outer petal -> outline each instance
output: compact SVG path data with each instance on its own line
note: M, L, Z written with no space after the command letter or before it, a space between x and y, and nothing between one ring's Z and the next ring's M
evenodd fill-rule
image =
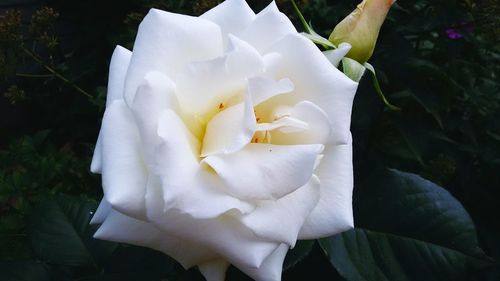
M107 91L106 106L108 106L115 100L119 100L123 99L125 78L129 66L132 53L128 50L120 46L116 46L111 59L109 73L108 84Z
M155 174L159 176L163 194L164 206L165 210L175 210L179 212L189 214L194 217L199 218L214 218L230 210L237 210L245 214L254 208L251 204L241 201L226 194L220 190L221 183L213 174L206 170L201 168L199 164L197 153L199 145L194 138L189 135L189 133L177 115L171 111L165 111L159 122L158 134L162 138L162 142L157 151ZM155 182L148 182L148 189L153 184ZM149 180L155 180L151 176Z
M252 212L242 217L242 222L257 235L262 238L269 239L273 241L286 243L293 247L296 242L298 234L304 222L308 217L318 202L320 194L320 183L318 178L314 175L307 184L293 192L275 201L271 200L261 202L257 208Z
M287 252L290 246L286 244L281 244L272 254L268 256L261 266L258 268L253 268L241 266L238 266L238 268L257 281L280 281L281 279L283 263Z
M97 209L90 222L90 224L102 224L106 218L112 210L111 204L108 202L103 198L100 203Z
M201 15L200 17L211 21L217 24L221 29L223 36L224 42L226 42L228 34L232 34L238 36L243 30L247 28L254 19L256 15L244 0L227 0L222 3Z
M311 145L293 145L285 146L265 144L250 144L242 150L232 154L207 156L203 161L215 170L215 171L228 188L228 193L234 196L245 200L262 199L277 199L293 191L307 183L310 180L317 156L321 153L323 146L319 144Z
M261 57L255 49L247 43L233 36L229 36L230 44L230 50L222 57L207 61L195 62L188 65L177 75L176 84L178 88L178 98L183 111L188 113L201 115L205 114L210 116L217 113L221 104L227 106L229 99L239 95L240 101L243 100L243 95L248 78L258 75L263 72L264 63Z
M109 73L107 93L106 103L106 107L110 105L114 100L119 100L123 99L123 92L126 73L130 62L131 52L128 50L120 46L117 46L114 51L111 59ZM102 173L101 137L99 132L99 134L94 151L94 153L91 164L91 171L94 173Z
M137 88L143 80L146 73L150 71L158 71L170 77L174 77L188 62L212 59L222 54L223 48L222 36L219 27L214 23L204 19L166 12L161 10L151 9L140 25L136 39L125 84L125 99L127 104L131 104L134 98Z
M168 109L176 110L178 106L175 94L175 86L169 78L160 72L154 71L146 74L143 82L139 87L136 94L131 108L138 126L142 142L142 147L147 164L151 167L154 165L155 150L161 141L157 133L158 121L162 112Z
M163 192L161 188L149 188L146 197L148 219L158 227L167 233L179 237L183 237L202 245L218 253L225 259L239 265L250 267L259 267L263 262L278 246L276 243L260 239L234 218L229 213L213 219L197 219L187 214L183 214L174 210L164 211Z
M207 281L223 281L225 280L226 272L230 264L230 263L222 259L217 259L215 260L209 261L198 265L198 267L200 271L203 275Z
M150 223L127 216L119 212L112 210L107 218L94 235L95 238L147 247L160 251L172 257L182 264L183 267L188 268L195 265L218 257L218 255L203 246L185 239L181 239L167 234L161 231Z
M352 195L353 187L352 147L350 138L348 144L326 147L324 156L316 172L321 181L321 191L320 200L318 204L304 224L298 239L311 239L329 236L349 229L353 227Z
M281 54L280 61L268 66L268 73L272 73L275 79L288 78L294 83L295 87L294 94L283 96L283 102L292 105L303 100L308 100L321 107L326 113L332 125L332 137L331 141L341 144L347 143L350 135L350 125L352 105L357 86L358 85L332 65L316 46L311 41L300 35L295 34L291 34L276 42L269 50Z
M264 9L259 13L257 15L255 19L247 29L241 34L241 38L253 46L263 55L267 50L275 41L280 39L287 34L293 33L297 33L296 29L286 15L280 12L277 7L275 2L273 1Z
M101 130L103 163L102 180L105 199L117 210L132 217L142 218L144 215L144 201L145 189L147 178L147 171L141 153L142 148L138 130L131 112L125 104L123 100L116 100L106 109Z

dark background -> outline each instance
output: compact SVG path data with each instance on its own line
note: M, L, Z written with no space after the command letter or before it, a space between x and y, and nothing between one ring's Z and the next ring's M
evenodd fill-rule
M373 167L384 166L416 173L444 187L461 202L472 218L477 230L480 244L488 256L498 260L500 256L500 90L500 5L498 0L469 1L437 0L400 0L393 7L381 31L374 55L370 61L377 69L382 88L390 102L402 108L402 112L394 112L385 107L373 89L369 74L362 79L355 101L352 123L354 146L355 181L359 182ZM29 235L30 219L36 207L50 195L64 194L94 202L102 196L99 176L90 174L89 165L104 108L108 66L113 49L118 44L131 49L138 25L150 7L197 15L217 4L215 0L183 1L139 0L88 1L58 0L0 0L0 260L27 270L14 261L37 261ZM349 0L301 0L299 5L318 33L327 37L335 25L353 9L358 2ZM297 266L286 272L284 280L304 280L315 271L328 272L329 280L338 274L320 254L319 248L314 246L313 253ZM154 271L166 258L152 251L126 247L122 254L114 254L113 263L117 272L120 262L117 255L125 259L130 255L138 256L121 264L144 262L143 272ZM55 267L50 272L52 280L85 280L91 269ZM278 5L302 31L289 1L281 0ZM486 270L474 280L500 280L498 272L494 268ZM268 1L249 1L254 11L259 11ZM192 270L182 275L179 280L192 280L198 273Z

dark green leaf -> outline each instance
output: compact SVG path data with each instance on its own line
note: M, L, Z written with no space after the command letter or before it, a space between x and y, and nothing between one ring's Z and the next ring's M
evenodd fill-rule
M5 281L50 281L49 275L48 268L44 263L33 261L17 261L15 262L0 262L0 280Z
M294 248L288 252L284 261L283 269L286 270L294 266L308 256L312 249L314 244L314 240L301 240L296 243L296 244Z
M96 240L92 238L93 230L89 224L90 219L96 206L95 202L83 199L68 196L58 195L46 199L33 211L28 226L28 235L31 241L33 248L36 257L45 262L52 264L74 266L96 267L99 262L106 259L114 250L116 244ZM93 256L97 257L95 260Z
M103 273L110 276L114 275L119 276L150 276L151 278L146 280L156 280L175 277L184 271L183 267L173 259L162 253L148 248L121 244L112 255L104 268ZM138 278L133 280L145 280L145 279Z
M348 280L365 280L369 281L386 280L468 280L468 274L479 267L487 265L490 261L479 247L474 225L470 217L462 206L452 195L442 188L416 175L395 170L384 170L376 173L357 187L354 198L356 229L329 238L321 239L320 244L328 256L332 264L342 276Z

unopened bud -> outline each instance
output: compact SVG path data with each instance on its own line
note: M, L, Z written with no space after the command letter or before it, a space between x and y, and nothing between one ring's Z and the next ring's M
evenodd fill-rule
M332 43L337 46L341 43L345 42L350 44L352 47L347 56L357 61L362 64L368 60L372 55L378 37L379 31L383 23L390 8L395 1L396 0L363 0L352 13L340 22L334 29L329 38Z

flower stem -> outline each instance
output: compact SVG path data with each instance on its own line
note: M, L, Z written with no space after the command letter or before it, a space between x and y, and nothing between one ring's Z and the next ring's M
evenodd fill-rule
M24 47L22 47L23 51L48 71L54 76L61 80L65 83L72 87L75 90L90 99L93 99L93 96L72 82L55 70L51 67L46 64L34 53ZM33 77L42 77L40 76L28 75L19 73L18 75L20 76Z
M47 78L55 76L52 74L36 74L20 73L16 73L16 76L22 77L35 78Z
M291 0L292 6L293 4L294 9L298 16L300 21L307 33L311 34L312 32L312 31L309 25L305 19L303 15L297 5L295 1L293 0Z

